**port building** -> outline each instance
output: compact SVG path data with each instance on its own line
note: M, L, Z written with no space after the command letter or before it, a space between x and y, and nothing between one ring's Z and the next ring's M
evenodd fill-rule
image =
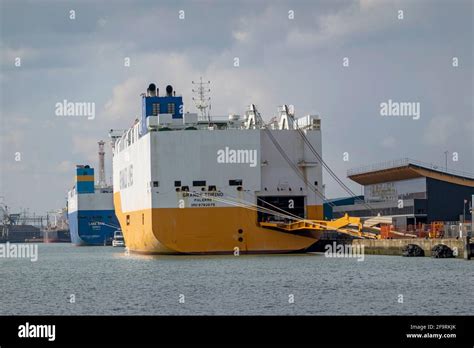
M339 204L332 207L332 217L337 218L342 216L346 213L352 216L364 218L373 218L379 215L389 220L385 222L398 226L416 225L420 223L428 224L437 221L472 221L469 204L474 193L474 174L466 173L441 167L406 158L389 162L381 163L349 170L346 176L363 187L363 199L354 200L348 204Z

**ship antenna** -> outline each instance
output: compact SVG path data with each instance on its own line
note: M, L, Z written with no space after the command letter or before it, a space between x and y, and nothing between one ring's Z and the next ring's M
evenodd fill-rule
M98 157L99 155L99 177L98 184L100 188L102 188L106 187L105 172L104 158L105 154L104 147L105 142L101 140L101 141L98 142L99 148Z
M210 102L211 98L207 95L210 93L210 81L204 83L201 76L200 81L196 83L196 82L192 81L192 84L198 86L191 91L196 94L196 99L194 96L192 99L195 103L196 108L199 110L201 120L205 120L207 119L209 123L211 122L210 115L211 104Z

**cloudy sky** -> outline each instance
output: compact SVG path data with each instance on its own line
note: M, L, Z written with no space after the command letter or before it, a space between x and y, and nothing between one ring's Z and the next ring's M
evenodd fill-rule
M193 112L191 82L201 76L212 82L212 115L242 114L250 103L256 103L265 119L275 116L278 105L293 104L297 115L318 114L322 117L323 141L323 157L336 173L358 194L361 188L346 178L346 171L354 167L406 157L444 166L445 151L449 151L448 167L474 173L473 66L473 2L469 0L401 1L366 0L352 1L159 1L1 1L0 57L1 71L0 194L13 210L24 208L40 213L65 206L65 194L73 183L75 164L97 164L97 140L107 139L108 129L129 127L140 111L139 95L153 81L162 89L169 83L185 98L186 110ZM55 104L64 100L75 102L95 102L96 118L55 116ZM380 104L389 101L420 103L420 118L380 116ZM325 174L326 195L335 198L345 193ZM106 176L111 177L110 152L108 147ZM124 66L125 58L130 58L130 67ZM457 153L459 160L453 162L453 152ZM233 66L236 56L241 66ZM346 56L350 66L342 65ZM350 160L343 161L346 151Z

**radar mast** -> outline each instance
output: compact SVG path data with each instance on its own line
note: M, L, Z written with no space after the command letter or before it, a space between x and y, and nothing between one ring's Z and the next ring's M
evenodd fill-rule
M200 81L196 82L192 81L192 84L197 86L191 90L197 96L192 98L194 102L196 107L199 111L199 117L203 120L207 119L209 123L211 122L210 117L210 112L211 106L209 94L211 90L210 89L210 81L204 82L203 81L202 77L200 77Z

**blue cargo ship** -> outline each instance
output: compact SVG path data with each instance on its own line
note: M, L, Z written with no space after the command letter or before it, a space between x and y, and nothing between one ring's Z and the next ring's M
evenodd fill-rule
M87 165L76 165L76 178L74 187L68 193L68 217L72 244L83 246L88 245L111 245L114 236L114 232L120 228L119 223L116 217L113 202L113 187L100 184L96 186L94 180L94 168Z

